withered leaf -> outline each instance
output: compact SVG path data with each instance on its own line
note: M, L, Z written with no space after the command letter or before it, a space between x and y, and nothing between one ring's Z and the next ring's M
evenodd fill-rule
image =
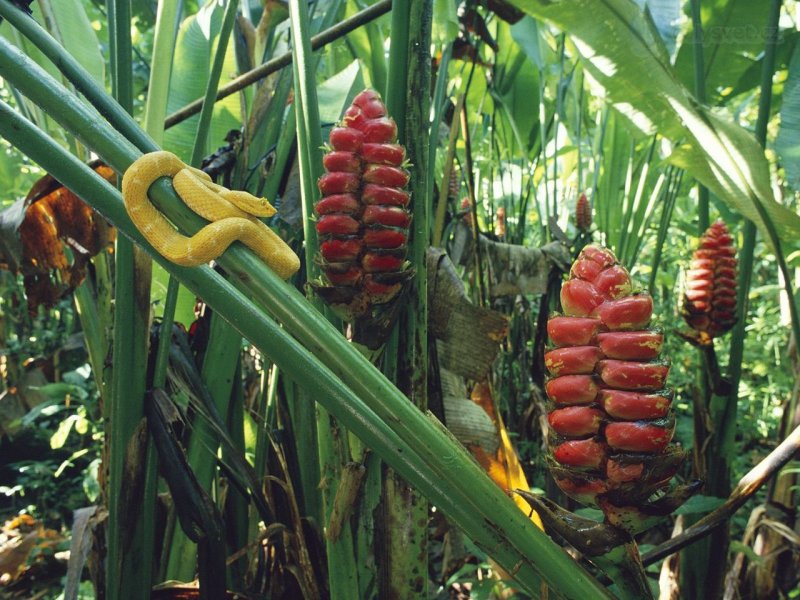
M35 183L25 200L14 204L0 215L0 228L4 233L0 266L22 273L30 312L34 312L39 305L52 306L60 299L72 292L84 279L88 260L110 246L115 237L115 230L94 210L49 174ZM111 183L116 176L112 169L96 161L91 164L95 171Z

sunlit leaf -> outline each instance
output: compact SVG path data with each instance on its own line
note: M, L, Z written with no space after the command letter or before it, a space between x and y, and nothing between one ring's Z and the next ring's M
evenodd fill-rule
M757 210L759 202L773 221L781 239L792 242L800 238L800 217L775 202L770 185L768 164L763 151L752 135L737 125L699 105L678 79L668 60L660 37L633 0L582 0L554 3L543 0L514 0L514 4L532 15L546 20L566 31L583 57L586 71L605 91L613 106L641 130L650 134L657 132L681 146L680 150L672 159L714 192L723 201L752 220L772 247L768 229Z
M748 0L706 0L701 3L701 16L703 31L703 54L705 69L704 74L707 94L710 100L727 96L730 91L728 87L740 77L758 58L765 46L765 33L768 10L765 3ZM695 46L691 25L676 56L675 68L681 81L688 87L694 90L694 52Z

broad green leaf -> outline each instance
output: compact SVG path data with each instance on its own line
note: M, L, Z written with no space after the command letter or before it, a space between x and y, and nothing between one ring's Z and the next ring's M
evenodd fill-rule
M541 38L537 21L529 16L525 16L522 20L510 27L511 35L526 55L541 71L545 66L545 59L544 57L546 50Z
M509 124L514 133L515 141L514 155L527 156L533 144L539 121L539 69L528 57L513 36L512 28L505 22L499 21L497 27L496 39L499 49L495 65L493 98L504 117L508 119ZM512 140L508 140L509 146Z
M223 17L224 5L214 0L210 0L196 14L185 19L181 25L176 43L167 113L171 113L204 95ZM209 154L225 143L224 139L229 130L241 128L240 101L238 95L231 95L215 104L209 135L204 155ZM184 161L190 160L199 114L166 131L164 137L164 147L178 155ZM228 44L220 85L223 86L236 76L235 50L232 44Z
M49 0L45 3L49 5L55 20L52 24L48 23L48 28L69 52L92 76L97 83L104 86L104 69L105 63L96 33L91 24L80 0Z
M655 26L661 36L668 53L671 57L675 54L677 38L680 31L679 23L681 16L681 0L636 0L637 4L642 8L646 6L653 20Z
M63 447L73 426L78 418L78 415L71 415L60 422L57 429L50 438L50 445L51 449L59 449Z
M775 144L781 163L785 169L786 179L790 186L796 190L800 190L800 142L800 47L796 47L789 68L788 77L784 85L783 97L780 112L780 128Z
M762 149L752 136L742 128L699 105L678 79L668 60L661 40L651 23L632 0L578 0L552 3L547 0L512 0L513 4L532 15L544 19L567 32L585 61L586 72L604 89L613 106L641 130L649 134L657 132L681 147L672 159L714 192L724 202L751 219L775 250L767 227L757 212L758 202L772 219L780 237L788 243L800 239L800 217L776 202L770 186L768 163Z
M731 90L730 86L753 64L764 49L766 22L768 13L766 3L752 0L704 0L701 4L701 16L703 31L703 52L705 71L706 92L709 99L727 97ZM693 33L690 26L676 57L675 67L681 81L689 88L694 90L694 48Z
M319 85L317 89L317 98L321 123L334 123L339 121L344 109L350 91L356 78L360 75L359 62L354 60L348 67Z
M455 39L458 34L458 20L455 0L434 0L433 9L432 36L433 41L443 44L447 43Z

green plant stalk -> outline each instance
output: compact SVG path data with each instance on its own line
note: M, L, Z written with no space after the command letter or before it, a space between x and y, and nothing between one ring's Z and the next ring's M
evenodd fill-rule
M648 201L640 205L635 218L636 226L634 233L635 240L628 264L638 264L639 256L642 247L646 238L646 230L655 211L655 207L658 201L665 198L667 190L664 185L667 181L667 174L663 170L658 176L654 185L649 195Z
M90 281L86 279L74 292L74 300L84 336L94 379L101 396L105 400L107 396L105 388L107 383L103 376L105 359L107 355L108 344L96 305L95 299Z
M705 450L695 455L702 458L705 463L701 468L707 475L705 494L724 497L730 493L728 457L719 453L718 441L725 432L721 428L722 423L718 423L708 414L714 398L710 382L709 364L704 351L698 350L698 360L700 367L697 374L698 395L693 406L695 428L694 435L694 446ZM700 543L685 549L681 554L680 574L681 588L688 595L698 597L717 597L726 561L719 567L707 564L704 559L712 548L719 548L722 556L726 556L729 540L727 528L721 528ZM693 35L695 95L700 103L706 103L706 89L702 23L700 9L700 0L690 0ZM697 200L698 236L702 236L710 224L709 190L698 182L696 186ZM705 430L706 414L714 425L714 433ZM697 519L690 514L686 525L690 525ZM710 435L712 444L704 444L704 440Z
M675 168L671 167L668 170L668 180L662 208L656 240L654 257L652 263L652 267L648 284L648 291L651 296L655 296L655 284L658 271L663 253L663 248L669 228L673 209L682 180L682 176Z
M706 88L702 22L700 8L700 0L691 0L691 15L693 31L694 72L695 90L695 95L700 104L706 104ZM710 225L709 206L709 193L706 187L698 183L698 235L702 235Z
M307 279L312 282L320 277L320 270L316 259L320 248L314 225L314 208L318 195L315 183L323 171L320 149L322 145L321 130L316 91L316 62L311 53L307 4L301 0L290 0L289 5L292 38L293 66L295 96L294 105L296 124L302 205ZM341 468L350 452L337 450L337 440L346 445L347 436L323 406L315 410L317 446L320 478L325 484L322 489L322 526L327 528L340 478ZM345 526L337 540L325 535L330 594L332 600L346 600L357 597L359 588L351 528ZM309 290L311 304L321 313L325 313L321 300ZM314 436L313 429L298 430L294 430L299 440L308 435ZM306 394L297 394L302 399ZM306 447L310 444L297 444Z
M400 132L405 131L405 117L404 113L407 81L405 76L408 72L408 45L411 14L411 0L393 0L392 6L390 30L391 34L388 67L388 78L386 90L381 90L386 101L387 111L394 119Z
M249 529L248 524L248 508L249 500L237 487L228 483L225 511L226 535L228 546L228 554L230 555L247 546ZM234 374L234 384L228 409L227 428L234 443L236 451L242 456L246 454L244 424L244 405L245 401L242 381L241 358L237 362L237 368ZM229 565L231 589L245 589L245 576L247 569L247 560L245 555ZM231 450L227 446L222 449L222 461L226 462L231 454Z
M583 594L603 594L603 590L529 522L472 461L455 442L416 409L409 411L405 401L352 347L290 288L242 248L234 247L222 260L238 285L255 295L280 319L287 329L274 331L276 336L291 332L318 355L326 373L337 373L351 386L347 402L336 408L338 414L362 418L364 427L347 417L359 437L405 471L404 476L425 491L429 498L469 531L472 538L512 572L518 561L517 578L529 589L536 589L537 571L555 588L577 597ZM0 40L0 72L38 102L67 128L79 132L118 170L124 171L137 155L130 143L97 122L93 114L22 54ZM73 188L92 198L95 205L140 244L150 248L136 232L123 210L117 193L105 186L100 195L90 196L87 186L104 186L97 178L5 105L0 103L0 110L5 116L0 122L0 130L22 150ZM412 443L417 450L399 453L367 426L377 424L360 413L353 415L347 411L365 399L381 416L377 423L390 421L410 451ZM154 197L164 211L190 230L196 230L202 220L191 214L170 191L167 183L153 186ZM204 288L202 283L191 288L217 303L228 295L215 296L220 288ZM202 269L182 269L170 264L168 268L188 282L190 275L209 274ZM306 370L300 377L316 376L319 363L303 363ZM272 321L261 319L247 335L251 339ZM272 351L283 365L290 365L288 354ZM423 459L416 472L406 467L415 460ZM271 350L264 338L259 343L261 350ZM446 481L447 493L441 493L440 481ZM332 408L335 399L321 396ZM236 316L225 310L226 316L237 322ZM242 311L246 303L237 302L236 306Z
M291 140L294 141L294 112L285 119L287 99L292 88L292 72L287 70L276 76L277 81L269 88L271 92L268 106L262 115L257 108L257 103L263 92L261 88L254 94L254 99L250 111L249 120L244 129L246 133L243 143L240 159L237 164L236 179L245 185L247 180L242 173L247 172L248 176L259 168L259 164L264 158L265 153L275 150L272 154L273 163L269 172L281 174L271 178L279 184L283 169L278 163L280 158L286 160L293 154L289 152L281 156L276 147L286 129L291 129ZM247 189L261 195L263 188L259 189L254 185L247 185ZM265 194L268 200L276 198L277 184L271 195ZM264 182L259 180L258 184L259 188ZM265 86L270 84L265 82Z
M647 185L650 168L656 145L657 136L653 136L648 153L641 167L639 175L639 181L632 201L626 205L626 209L622 217L622 223L621 230L622 238L618 250L618 255L624 264L632 265L632 256L633 252L628 249L640 239L638 235L632 242L632 239L638 232L641 221L644 217L641 213L640 207L642 198Z
M235 20L239 2L235 0L228 0L223 17L223 21L217 41L214 57L207 84L193 146L191 165L199 168L202 159L206 154L208 134L214 107L214 100L216 96L229 41Z
M129 445L134 439L136 430L142 418L147 366L150 282L150 265L144 254L136 250L129 239L120 236L117 240L115 259L115 295L113 347L114 365L112 372L109 414L110 431L108 507L108 548L107 597L111 600L119 598L148 598L152 582L152 553L154 546L155 467L152 453L144 452L145 459L141 465L126 465L130 455ZM123 110L132 112L133 102L130 29L131 17L130 0L107 0L112 66L112 90ZM138 488L122 475L131 468L139 470L143 488ZM140 505L138 517L133 523L125 508Z
M750 221L746 221L743 230L743 242L738 254L739 262L739 276L737 288L737 322L732 332L728 373L732 390L728 402L729 407L724 416L724 423L736 423L736 407L738 403L739 385L741 379L749 300L754 259L754 252L756 237L756 226ZM766 141L766 134L770 108L775 59L775 38L771 34L767 41L762 69L761 89L758 114L755 130L756 138L764 147ZM768 22L766 31L772 33L776 32L780 14L781 0L772 0L770 4ZM785 278L791 308L796 306L791 289L791 278ZM795 318L795 310L792 314L793 331L796 339L800 339L794 330Z
M319 248L313 221L315 204L318 197L316 182L323 171L321 153L322 142L320 121L316 91L316 63L311 52L308 28L308 12L307 5L299 0L290 0L289 4L291 24L295 94L295 112L298 146L298 158L300 174L303 212L305 216L303 227L305 243L306 267L309 281L318 278L320 271L315 259ZM321 304L317 299L314 304L321 308Z
M379 91L387 90L387 62L384 55L383 38L380 26L375 21L371 21L365 24L366 33L370 49L370 76L372 88ZM355 4L357 8L362 9L364 4L361 0L356 0Z
M201 377L220 415L228 415L233 386L239 383L234 380L241 349L241 335L215 312L211 317L210 333L201 371ZM203 418L198 418L193 423L192 433L188 444L187 459L194 472L199 485L210 491L216 470L216 458L219 442L211 426ZM175 530L168 558L166 576L167 580L190 581L195 578L196 556L196 544L190 540L182 530Z
M410 183L414 214L409 247L409 257L412 268L416 271L408 301L401 315L398 329L397 364L397 384L413 405L423 411L427 409L428 338L427 331L428 314L426 252L429 242L429 211L432 204L427 177L430 117L430 94L419 94L419 90L430 90L431 64L430 56L432 5L426 0L409 0L407 35L405 39L393 28L389 62L396 66L402 61L393 59L395 53L403 53L406 72L391 70L391 77L406 83L399 88L391 84L386 106L403 107L388 114L401 117L398 124L399 142L406 146L409 161L413 166ZM386 540L384 555L387 559L381 583L385 588L381 590L384 596L397 599L426 597L428 584L428 502L393 470L387 470L384 477L384 533ZM402 92L401 99L390 95ZM395 2L395 11L403 8Z
M442 119L445 103L447 99L448 70L452 53L452 43L448 43L443 49L439 66L432 104L433 113L430 130L432 132L438 132ZM430 188L428 192L429 197L433 199L436 165L436 153L439 143L439 134L429 135L427 180ZM439 247L442 235L444 215L439 220L438 211L439 213L438 202L435 208L431 202L427 218L432 227L430 234L433 246ZM449 167L452 171L452 158ZM447 168L447 161L445 161L445 171ZM449 174L447 181L449 189ZM443 198L447 199L446 193ZM439 200L441 203L441 193Z
M457 99L449 133L447 151L445 159L441 184L439 190L439 196L436 208L432 242L433 247L441 247L443 240L444 219L445 219L450 178L454 168L454 162L456 151L456 142L460 125L460 121L458 117L461 113L465 97L465 93L461 93ZM432 157L429 163L435 163ZM430 137L434 140L434 135ZM435 156L431 153L431 157Z
M175 24L177 16L178 3L170 0L159 0L156 17L151 68L143 123L143 127L158 146L162 144L172 63L175 45Z
M216 315L212 315L211 330L202 371L202 378L220 414L228 414L235 372L241 346L241 337ZM205 152L216 93L218 88L227 49L236 15L238 3L234 0L229 0L226 6L209 76L193 145L191 161L192 166L199 167ZM204 489L210 490L216 469L216 451L218 442L210 425L199 417L194 424L188 445L187 459L194 472L198 482ZM194 580L196 563L196 544L190 540L182 530L176 529L173 534L167 558L166 578L171 580L188 581Z
M286 119L280 127L280 133L275 148L275 162L268 175L265 180L264 187L261 193L268 199L274 199L277 195L286 166L291 155L291 149L295 142L296 132L296 127L295 106L293 102L287 112Z

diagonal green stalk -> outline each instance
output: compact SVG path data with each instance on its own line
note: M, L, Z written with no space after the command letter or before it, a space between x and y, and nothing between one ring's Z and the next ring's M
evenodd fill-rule
M525 518L451 437L417 410L368 363L290 287L280 280L250 253L237 245L220 260L233 277L232 283L218 281L206 268L182 269L158 259L232 322L249 325L245 335L320 398L347 426L464 528L470 536L533 593L537 593L540 576L556 589L571 597L604 595L603 589ZM59 120L63 126L79 134L117 170L124 171L138 154L131 144L97 120L94 114L14 48L0 40L0 73ZM119 195L5 105L0 103L0 132L71 188L79 190L128 235L149 250L149 246L134 229L122 207ZM195 231L203 222L183 207L165 181L150 188L161 209L187 231ZM279 328L246 297L256 297L286 328ZM297 342L313 350L316 361ZM233 283L246 292L235 293Z

